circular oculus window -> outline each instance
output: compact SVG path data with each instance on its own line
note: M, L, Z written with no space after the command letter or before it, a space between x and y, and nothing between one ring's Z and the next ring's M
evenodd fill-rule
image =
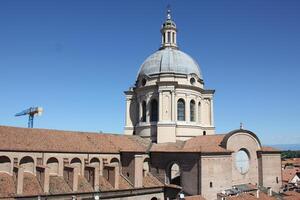
M196 81L195 78L191 78L190 81L191 84L194 85Z
M141 82L142 86L145 86L147 81L144 77Z
M249 171L250 159L248 153L244 150L239 150L236 154L235 159L235 163L236 167L240 174L245 174Z

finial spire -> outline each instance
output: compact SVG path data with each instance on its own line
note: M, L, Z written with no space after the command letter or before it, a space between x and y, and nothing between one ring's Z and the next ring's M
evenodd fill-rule
M241 131L244 127L243 128L243 123L241 121L240 126Z
M171 8L170 4L168 4L167 9L167 20L171 20Z

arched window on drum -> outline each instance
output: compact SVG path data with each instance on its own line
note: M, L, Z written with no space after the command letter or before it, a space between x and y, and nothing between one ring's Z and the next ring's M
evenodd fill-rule
M195 102L196 101L192 100L190 102L190 120L191 122L195 122Z
M157 122L158 120L158 103L156 99L153 99L151 102L151 110L150 121L153 122Z
M180 121L185 121L185 101L183 99L179 99L177 103L177 120Z

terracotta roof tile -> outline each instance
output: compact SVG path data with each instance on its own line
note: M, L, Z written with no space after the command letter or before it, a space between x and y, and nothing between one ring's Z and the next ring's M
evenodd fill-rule
M0 126L0 150L23 151L32 151L55 152L71 152L76 153L76 152L99 153L117 153L120 151L126 151L126 150L142 152L146 150L147 146L143 143L140 142L142 138L138 139L134 136L129 136L113 134L87 133L88 132L63 131L44 129L35 129Z
M276 198L275 197L271 197L266 194L262 192L259 192L259 198L256 197L256 194L250 193L242 193L235 196L230 196L226 199L229 200L276 200Z
M43 192L43 191L40 184L37 179L36 176L30 173L26 172L24 172L24 176L23 189L23 194L21 194L25 196L28 195L35 195L42 194Z
M220 146L225 136L226 135L217 134L215 135L211 135L201 136L195 137L191 139L186 141L186 143L184 147L184 149L188 150L189 149L196 149L197 151L204 152L231 152L227 150Z
M183 150L184 142L182 141L176 141L176 143L166 143L152 144L152 146L150 150L152 152L182 152Z
M296 174L296 173L300 172L300 168L295 168L297 167L290 169L284 169L282 172L282 181L287 183L291 181L291 180Z
M147 188L152 187L163 187L164 185L163 183L159 181L159 180L150 173L146 173L148 174L143 178L143 187Z
M15 192L15 187L14 183L13 178L12 176L6 173L0 173L0 197L10 197L14 195L15 195L16 191Z
M119 176L119 189L132 189L133 188L127 181L123 176Z
M287 191L289 192L285 192L283 198L283 200L299 200L300 198L300 193L293 191Z
M283 165L289 164L298 166L299 165L300 167L300 158L291 158L289 159L284 159L282 162Z
M99 183L100 191L109 191L114 189L112 185L107 181L105 177L101 176L99 176Z
M78 176L78 192L92 192L94 191L93 188L89 182L82 176Z
M267 146L262 146L262 150L260 151L267 152L278 152L282 150L273 147Z
M176 143L169 143L153 144L151 150L149 151L154 152L201 152L208 153L212 152L216 153L221 152L231 152L221 147L221 143L225 135L217 134L215 135L198 136L193 138L192 138L184 142L182 141L176 141Z
M195 195L197 196L187 196L183 199L188 200L207 200L205 198L200 195Z
M69 186L65 181L63 177L57 176L50 176L49 185L49 192L52 194L58 194L72 192L71 188Z

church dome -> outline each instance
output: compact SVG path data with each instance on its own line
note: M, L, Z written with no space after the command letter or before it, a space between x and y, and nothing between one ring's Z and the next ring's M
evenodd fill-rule
M203 79L202 76L198 63L191 57L187 54L175 48L171 48L169 47L167 48L163 48L157 51L148 57L141 66L138 75L138 77L145 75L148 76L160 74L165 73L183 74L187 75L191 74L195 74L201 79Z

